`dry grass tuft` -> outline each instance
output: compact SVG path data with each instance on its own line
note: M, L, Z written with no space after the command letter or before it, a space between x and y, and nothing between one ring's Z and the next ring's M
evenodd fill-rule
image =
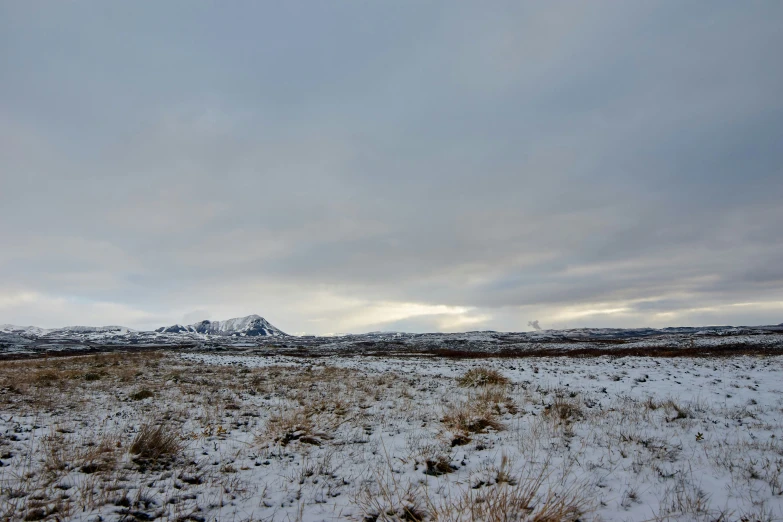
M130 397L133 400L137 401L146 399L154 396L154 392L150 390L145 388L131 394Z
M435 476L439 476L450 473L457 470L456 466L451 465L449 457L446 455L440 455L425 461L426 468L424 472L426 475Z
M674 420L685 419L691 416L691 412L686 407L682 406L676 402L672 399L669 399L659 405L667 411L673 413L673 417L666 420L672 421Z
M499 484L493 486L467 490L456 502L443 505L433 512L431 519L436 522L505 522L509 521L532 522L576 522L589 508L589 503L572 492L558 495L550 491L539 500L537 493L539 484L534 481L528 481L519 485Z
M31 380L37 384L45 386L50 385L60 380L60 376L57 372L49 370L45 370L43 371L37 372L33 375Z
M509 521L530 522L574 522L593 509L589 501L579 494L577 487L554 489L548 486L551 471L547 463L536 472L523 471L519 474L511 474L512 463L504 454L500 467L488 470L495 478L494 484L483 483L478 487L463 491L456 499L451 498L441 499L434 503L430 501L428 507L430 519L436 522L505 522Z
M550 416L562 422L570 422L584 418L583 410L577 402L568 400L560 397L555 397L554 402L546 407L544 411L544 415Z
M470 369L458 379L458 384L463 387L477 387L489 385L506 385L510 383L509 379L496 370L489 368L480 367Z
M162 424L156 426L151 424L144 424L140 428L129 449L130 453L137 456L137 460L147 462L154 462L164 460L170 460L175 458L183 451L184 447L182 438L173 430L169 427Z
M270 442L284 446L296 441L301 443L319 446L331 438L330 433L340 424L340 412L336 413L331 409L325 411L318 403L305 406L298 406L275 413L271 415L264 431L258 436L258 440L262 445Z
M366 488L353 500L363 513L365 522L397 521L422 522L431 518L431 514L422 507L417 488L410 484L404 485L392 477L386 477L378 476L378 483L379 490L376 494Z
M377 475L377 491L372 491L368 486L355 501L365 516L364 521L396 521L400 520L446 522L573 522L594 509L592 503L580 494L576 483L568 487L561 483L560 488L552 483L553 471L547 461L534 472L527 467L517 474L511 472L513 465L510 459L504 455L500 467L487 469L488 477L477 486L461 490L453 496L447 493L445 497L434 489L400 481L391 468L379 471ZM445 468L437 476L448 473Z
M268 439L285 446L291 442L305 437L314 438L314 433L315 427L312 419L305 408L294 408L296 409L286 410L272 415L269 420L267 425L265 434Z
M442 419L442 423L449 429L458 434L461 440L468 439L467 434L484 433L491 429L497 431L501 431L506 428L497 418L496 412L484 407L484 403L472 402L465 402L467 403L456 404L446 411Z
M118 452L122 446L119 436L104 435L98 443L88 447L86 450L79 455L80 471L87 474L114 470L118 459Z

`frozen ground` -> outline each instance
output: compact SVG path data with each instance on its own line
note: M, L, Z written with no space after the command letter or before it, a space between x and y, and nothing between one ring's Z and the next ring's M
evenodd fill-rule
M0 518L7 520L310 520L783 520L783 356L645 358L641 357L450 359L423 357L297 357L144 352L0 362Z

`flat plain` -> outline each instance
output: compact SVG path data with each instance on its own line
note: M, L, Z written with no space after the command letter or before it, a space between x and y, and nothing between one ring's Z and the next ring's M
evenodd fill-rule
M783 519L783 357L775 355L648 357L605 355L586 357L445 357L430 355L305 357L152 350L8 360L0 363L0 518L7 520L303 520L433 520L437 521L500 520L722 520L762 521Z

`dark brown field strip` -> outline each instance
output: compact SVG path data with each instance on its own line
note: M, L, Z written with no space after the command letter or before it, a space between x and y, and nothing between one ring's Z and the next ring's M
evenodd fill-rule
M458 359L553 357L589 358L606 356L617 357L719 357L783 355L783 343L764 345L748 343L735 343L709 347L686 346L632 347L625 347L615 342L596 342L594 347L550 348L544 343L538 343L528 348L495 346L478 346L471 348L457 342L453 347L439 345L419 346L396 343L358 343L335 347L314 345L309 346L269 347L264 346L240 347L223 346L210 348L197 343L170 345L120 345L82 344L85 348L61 349L53 350L41 349L23 352L0 354L0 360L17 360L82 356L111 353L135 353L160 351L258 356L266 357L279 355L306 359L337 356L374 357L440 357ZM574 341L574 345L585 345L584 340Z

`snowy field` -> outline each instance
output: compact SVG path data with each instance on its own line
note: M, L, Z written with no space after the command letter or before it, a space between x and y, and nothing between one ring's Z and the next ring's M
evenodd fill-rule
M689 520L762 521L783 519L783 357L659 358L545 358L460 360L425 357L360 357L300 358L148 353L116 354L0 362L0 520L279 520L283 521L372 520L539 520Z

